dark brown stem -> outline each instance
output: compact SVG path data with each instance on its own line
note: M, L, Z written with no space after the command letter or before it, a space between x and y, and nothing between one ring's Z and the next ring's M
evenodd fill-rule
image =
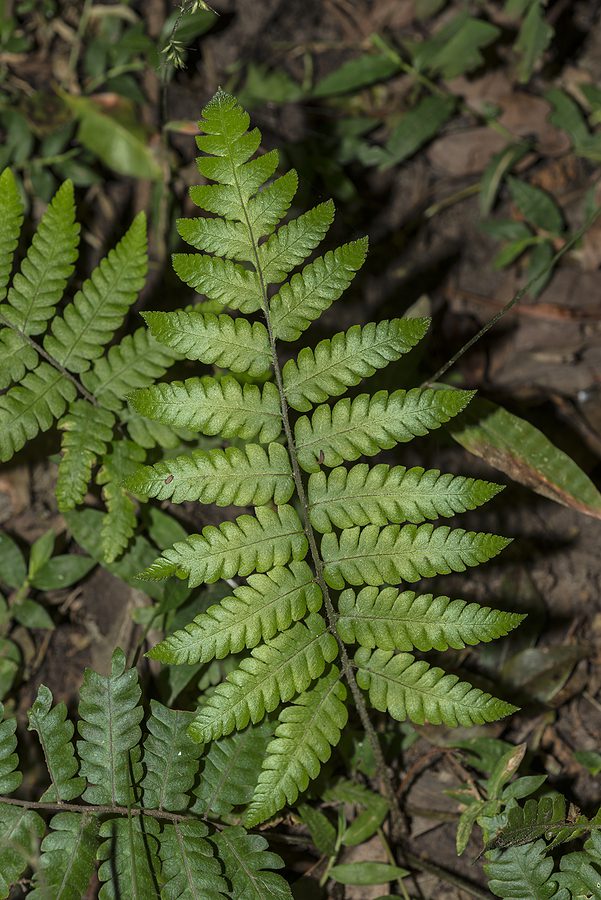
M36 801L29 801L11 797L0 796L0 804L7 804L29 809L50 811L55 812L66 811L86 813L93 815L113 815L133 817L146 816L160 820L166 820L175 823L187 821L195 821L203 816L196 817L160 810L152 810L133 806L127 807L116 805L100 805L96 806L83 804L65 803L56 803ZM219 827L216 823L212 823L215 827Z

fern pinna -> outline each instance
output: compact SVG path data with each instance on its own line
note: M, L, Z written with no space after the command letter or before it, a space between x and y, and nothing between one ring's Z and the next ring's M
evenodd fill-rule
M178 222L180 235L200 253L174 255L175 272L207 300L189 310L144 313L153 338L188 358L230 369L231 373L157 384L134 392L129 401L138 413L165 424L237 441L224 449L201 450L140 468L126 483L137 495L165 500L255 506L254 515L244 514L173 544L142 574L146 579L187 578L192 586L240 577L247 581L148 652L151 658L172 664L206 662L245 650L251 651L202 702L188 729L196 740L204 744L258 722L283 704L244 822L252 827L298 799L336 746L347 721L348 688L367 728L366 702L397 719L465 726L492 721L513 711L511 706L414 656L410 650L446 649L498 638L517 625L520 616L389 586L464 569L492 558L509 543L505 538L423 522L474 508L498 493L498 485L430 470L357 462L441 426L467 406L471 392L448 389L379 390L329 402L416 346L428 327L425 319L397 319L353 327L300 352L281 367L277 343L296 341L349 285L366 257L367 241L361 238L306 261L324 238L335 216L330 200L284 223L298 184L294 170L276 178L277 151L256 155L262 137L233 97L220 90L202 112L198 168L211 183L191 188L191 199L209 215ZM352 661L345 644L359 645ZM232 317L224 307L246 315Z
M121 486L123 477L145 458L145 448L180 445L180 438L173 430L144 421L126 406L126 395L133 389L153 383L180 355L156 342L143 327L106 350L144 285L147 268L146 218L140 213L113 250L104 258L61 311L57 310L78 255L79 226L75 220L73 184L67 182L59 189L42 218L11 285L10 277L23 219L23 206L16 182L9 169L0 174L0 389L6 390L0 397L0 463L8 460L28 442L57 423L63 435L56 491L60 511L67 512L83 502L96 462L101 462L98 479L108 510L101 537L106 562L114 561L126 547L135 525L134 503Z
M86 669L80 694L77 742L73 742L74 729L63 702L53 706L52 692L42 684L29 714L29 730L37 733L50 783L39 801L30 802L11 796L21 785L15 718L2 720L3 708L0 703L0 898L8 898L12 886L26 884L25 871L32 867L34 874L27 896L40 900L77 900L89 895L90 885L97 870L100 900L119 898L130 900L196 900L293 900L287 880L273 870L283 867L281 858L268 850L266 838L248 834L239 823L216 830L202 821L224 776L221 768L215 778L208 760L198 788L194 788L202 748L185 733L193 714L168 708L153 700L145 719L137 670L126 668L124 652L114 651L110 675L105 676ZM234 782L227 787L233 804L228 805L222 795L219 810L223 814L245 799ZM195 811L194 790L203 795L202 811Z

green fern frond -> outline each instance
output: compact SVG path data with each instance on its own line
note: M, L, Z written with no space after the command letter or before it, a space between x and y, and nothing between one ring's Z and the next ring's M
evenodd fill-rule
M60 364L72 372L80 373L88 370L95 359L102 355L104 347L121 325L126 314L136 299L144 284L147 270L147 244L145 215L140 213L116 247L104 258L65 309L62 317L55 317L52 322L50 332L44 339L44 348Z
M447 674L437 667L431 667L425 660L417 661L409 653L400 653L396 655L391 652L378 649L371 652L366 648L360 648L354 656L357 667L357 682L362 689L368 691L371 704L380 711L387 712L398 721L409 720L417 724L444 724L450 727L468 726L495 721L516 711L516 707L497 699L453 675Z
M193 786L202 748L188 736L187 731L194 714L185 711L169 709L154 699L150 701L151 714L146 721L146 727L149 733L144 742L143 759L144 775L141 785L143 792L144 804L147 808L180 812L188 808L190 802L189 793Z
M8 795L14 792L20 785L22 781L22 773L18 771L19 761L18 755L14 752L17 746L17 739L15 735L17 724L16 718L12 717L3 720L4 710L4 705L0 702L0 794Z
M54 421L62 416L68 404L76 398L76 390L74 385L52 366L42 361L35 370L27 374L21 383L0 397L0 461L7 461L30 440L34 438L40 431L45 431L52 427Z
M224 449L200 450L138 469L126 482L127 488L134 493L163 500L170 499L175 503L197 500L204 504L214 503L218 506L261 506L273 501L278 506L288 502L294 491L294 484L289 456L284 446L277 443L270 443L266 448L255 444L247 444L244 448L230 447Z
M252 827L272 816L287 803L294 804L299 794L305 791L310 781L316 778L323 764L330 758L332 750L339 742L342 730L346 724L348 715L345 703L347 692L341 681L341 672L335 665L331 670L280 713L274 739L267 747L262 770L253 798L244 819L246 827Z
M61 298L68 279L73 271L77 253L80 226L75 222L73 184L68 180L58 190L43 216L19 272L15 275L7 298L8 304L0 308L4 318L26 335L37 335L44 331L47 322L53 315L56 305Z
M52 692L45 686L41 684L35 701L28 714L29 721L28 730L37 732L43 750L46 766L51 782L50 786L40 798L44 801L69 801L80 796L85 786L85 780L77 775L79 767L72 742L74 727L67 717L67 709L63 701L52 708Z
M142 328L130 335L126 336L120 343L110 348L107 354L96 361L92 369L82 374L81 380L85 387L107 408L116 411L120 410L126 398L133 390L144 388L165 373L168 367L179 357L175 352L162 346L155 341L146 329Z
M168 450L180 448L183 441L189 441L194 439L194 434L183 428L175 428L143 417L129 406L120 411L119 415L132 441L145 449L151 449L157 447L163 450Z
M230 812L234 807L247 805L251 800L262 765L266 748L273 735L273 724L267 720L255 726L250 725L242 731L232 733L211 743L209 751L205 757L199 785L194 792L197 798L192 808L193 811L202 815L222 816Z
M7 327L0 330L0 389L4 389L12 382L21 382L26 372L35 368L39 360L39 353L16 332ZM0 315L2 311L0 306Z
M402 592L392 587L379 591L376 587L365 587L357 594L351 589L344 590L339 598L338 609L337 630L343 641L369 648L408 650L415 648L424 652L433 649L443 651L451 647L455 649L490 641L506 635L524 619L523 615L501 611L445 596L435 597L431 594L419 595L409 591Z
M261 306L260 286L254 273L231 261L200 254L173 254L173 267L180 279L209 300L247 314L257 311Z
M489 500L503 489L501 485L416 467L409 469L399 466L357 464L350 469L339 467L327 474L321 471L311 474L308 484L309 514L313 527L324 534L335 528L349 528L355 525L384 525L389 522L399 524L405 522L416 524L442 516L446 517L473 509Z
M0 219L0 302L5 299L13 263L14 253L17 247L22 224L24 211L21 196L13 174L9 169L5 169L0 176L0 208L2 212Z
M129 398L134 409L143 415L177 427L190 428L210 436L220 434L225 438L239 437L245 440L257 439L262 443L270 443L278 438L282 429L280 402L277 389L273 383L267 382L262 388L253 384L242 385L230 375L220 379L205 376L198 378L190 378L183 382L174 382L156 385L134 393Z
M333 201L328 200L283 225L264 243L257 247L257 263L264 281L271 284L281 283L296 267L304 262L315 248L322 242L334 219L335 211ZM367 239L360 239L354 255L349 249L345 268L353 267L353 261L362 255L360 266L364 259L367 247ZM298 276L307 286L314 289L320 278L318 273L309 274L305 268Z
M277 567L265 574L248 575L247 584L234 589L233 596L227 597L200 614L183 629L168 636L147 654L151 658L172 664L196 664L254 647L262 641L271 639L277 632L286 630L292 623L301 620L308 612L318 612L322 603L321 591L315 581L312 571L305 561L293 562L287 567Z
M313 349L305 347L300 352L296 360L289 360L284 366L282 372L285 393L289 404L298 411L307 412L314 403L322 403L332 397L344 394L347 388L358 384L364 378L373 375L377 369L384 367L411 349L423 338L429 323L429 319L394 319L362 326L354 325L345 332L336 333L331 339L323 340Z
M342 589L346 582L354 586L365 584L377 586L387 583L394 584L400 581L414 582L424 577L463 571L469 566L475 566L495 556L510 543L509 539L486 533L467 532L461 529L426 524L421 526L409 525L404 526L390 525L383 528L373 525L343 530L340 535L329 533L324 535L320 546L325 564L324 575L327 582L333 588Z
M301 560L306 556L307 542L300 519L293 508L285 505L274 510L269 507L258 507L255 516L243 515L234 520L222 523L219 527L206 526L200 535L191 535L185 541L177 542L141 574L141 578L162 579L174 574L181 578L188 578L190 587L240 575L245 576L255 571L262 573L276 566L284 566L290 559Z
M390 449L400 442L406 442L439 427L461 411L473 396L473 392L454 390L413 389L409 391L398 390L392 393L381 390L372 395L362 394L353 399L343 398L332 407L325 405L317 406L310 418L303 416L297 420L295 427L295 440L299 463L306 472L317 472L321 464L331 468L345 461L353 461L362 455L372 456L384 449Z
M78 898L85 896L95 868L96 855L99 842L98 836L99 826L98 818L92 814L67 812L62 812L53 816L49 824L50 832L43 838L38 867L34 877L33 888L27 895L34 900Z
M159 852L162 865L162 876L165 882L161 889L161 897L165 900L224 900L229 896L227 885L221 874L219 861L215 857L212 845L206 839L209 830L203 823L190 821L167 824L160 835L160 847Z
M0 803L0 897L8 898L11 892L11 887L16 884L25 870L38 855L40 842L45 830L45 822L38 813L15 806Z
M547 847L542 839L526 845L511 847L501 853L497 851L489 855L493 858L484 867L489 880L489 888L497 896L513 900L566 900L571 900L572 895L558 892L558 882L551 878L554 867L554 859L546 854Z
M252 377L263 376L271 370L272 356L267 329L262 323L250 321L242 317L234 318L230 316L181 310L173 312L147 312L142 315L156 340L170 347L187 358L228 368L233 372L246 374Z
M365 238L344 245L327 253L306 266L279 290L270 301L270 314L274 337L279 340L292 341L297 340L305 329L338 299L351 283L356 273L364 263L367 251L367 239Z
M218 849L220 858L224 863L226 877L231 884L230 895L231 900L293 900L291 889L284 878L272 870L282 868L284 864L278 855L267 850L267 841L261 835L248 835L241 826L232 826L214 835L213 840Z
M105 560L109 563L114 562L125 549L136 528L136 512L134 503L122 483L124 479L131 475L139 464L145 461L145 451L127 439L112 443L110 452L103 457L102 464L97 476L97 483L102 486L102 495L106 505L107 512L104 518L101 533L101 539Z
M81 762L80 773L89 782L82 798L92 804L128 805L136 800L136 786L142 774L139 743L141 736L140 723L143 717L143 709L138 704L141 695L136 669L126 669L125 657L121 649L113 653L111 673L108 677L100 675L90 669L86 669L80 694L78 730L81 738L76 745Z
M285 632L278 634L270 641L254 649L249 657L242 660L238 669L228 675L226 681L218 686L198 712L190 728L190 733L195 740L206 742L245 727L250 722L256 723L283 702L306 690L313 679L318 678L323 672L327 663L335 659L338 652L337 641L327 630L325 621L318 614L310 614L304 622L298 622Z
M64 433L61 446L62 454L58 469L56 492L59 511L64 512L73 509L83 501L87 491L93 468L98 458L106 453L108 444L111 440L116 419L112 412L101 407L96 407L84 400L76 400L70 406L67 414L59 421L58 426Z
M149 817L138 816L126 818L113 818L102 823L99 832L100 837L105 839L98 848L98 858L101 862L97 874L102 884L98 896L100 900L121 900L125 898L136 900L158 900L159 896L158 875L160 868L158 853L160 828L157 821Z

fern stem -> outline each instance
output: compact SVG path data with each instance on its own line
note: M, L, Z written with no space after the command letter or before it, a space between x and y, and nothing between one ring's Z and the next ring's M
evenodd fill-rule
M164 810L154 810L137 807L127 807L116 805L92 805L63 802L55 802L29 801L17 798L0 796L0 804L8 804L27 809L44 810L55 812L66 811L84 813L95 815L117 815L127 817L134 817L145 816L159 820L167 820L173 823L196 821L200 818L210 822L216 828L225 827L208 819L201 815L193 816L169 812Z

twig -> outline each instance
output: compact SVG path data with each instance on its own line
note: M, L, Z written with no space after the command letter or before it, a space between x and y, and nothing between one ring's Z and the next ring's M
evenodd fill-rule
M29 801L11 797L0 796L0 804L8 804L28 809L52 811L52 812L67 811L85 813L92 815L107 815L132 816L136 817L145 816L160 820L164 819L174 823L189 821L195 821L199 818L209 821L217 828L219 824L200 815L198 817L159 810L146 809L134 806L130 807L107 805L101 805L95 806L91 805L68 803L56 803L37 801Z

